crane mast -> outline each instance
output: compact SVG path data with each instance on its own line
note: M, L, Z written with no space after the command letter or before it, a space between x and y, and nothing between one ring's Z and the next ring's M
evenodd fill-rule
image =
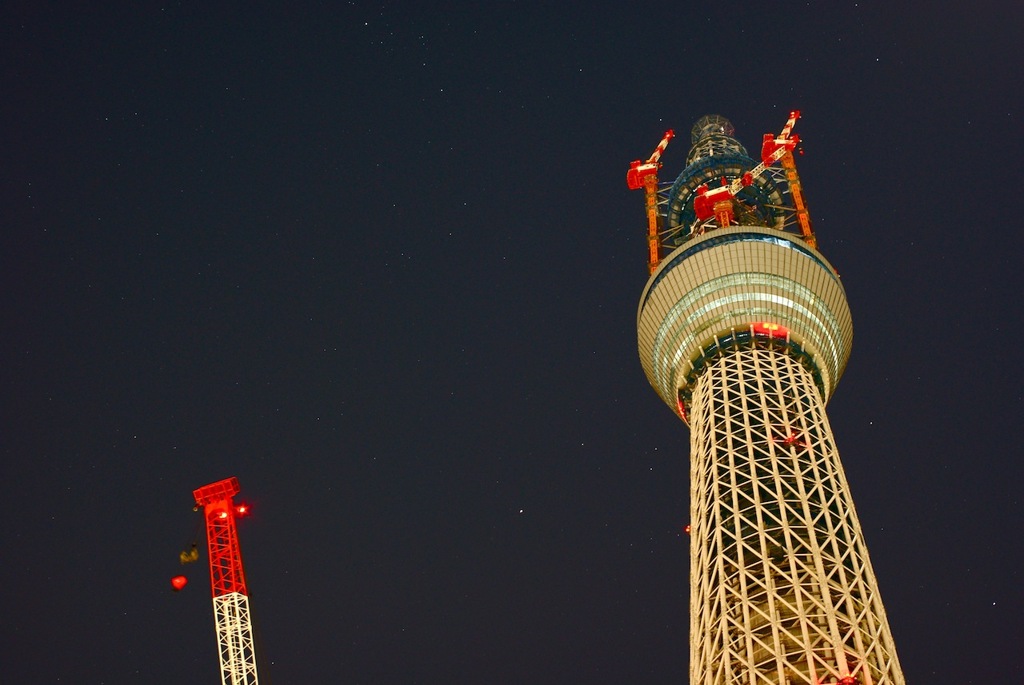
M222 685L258 685L252 626L235 517L245 513L244 505L234 505L233 498L240 490L237 478L232 477L202 487L194 491L196 506L202 508L206 526L216 631L221 671Z
M654 273L660 261L660 236L661 218L657 208L658 202L658 170L662 165L659 160L674 135L674 131L670 129L665 134L653 153L644 163L639 160L632 162L627 173L627 184L629 188L634 190L642 188L645 190L645 200L648 223L648 242L649 254L648 263L649 273Z

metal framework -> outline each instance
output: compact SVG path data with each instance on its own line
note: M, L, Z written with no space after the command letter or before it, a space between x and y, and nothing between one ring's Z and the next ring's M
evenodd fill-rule
M822 401L811 373L786 352L759 345L755 337L749 345L733 350L706 368L694 387L691 408L691 685L734 683L808 685L857 681L865 685L895 685L903 682L877 585Z
M196 505L203 508L206 526L216 631L221 671L222 685L258 685L252 626L236 524L236 507L231 498L240 491L237 478L229 478L194 490Z
M799 140L790 134L800 112L793 112L780 135L765 134L759 165L733 136L733 125L717 114L701 118L693 128L687 166L660 201L668 223L662 243L672 251L659 260L641 297L637 318L639 358L650 383L666 404L691 427L691 606L690 685L905 685L863 537L824 408L849 360L853 334L851 314L839 276L817 248L791 152Z
M657 177L661 155L667 143L665 139L646 164L634 160L627 174L627 184L632 189L645 188L648 220L649 266L652 273L659 263L662 249L671 249L714 228L735 225L769 226L787 232L798 232L809 245L816 248L816 238L813 233L792 151L799 142L799 137L790 134L801 113L793 110L780 135L766 134L763 141L760 165L750 158L746 149L735 137L733 124L720 115L707 115L696 122L691 131L692 146L686 159L687 167L672 184L659 184ZM732 181L730 188L714 187L727 178ZM781 160L781 167L772 166ZM706 207L702 210L702 198Z
M222 682L225 685L256 685L258 682L251 620L247 595L237 592L213 598Z

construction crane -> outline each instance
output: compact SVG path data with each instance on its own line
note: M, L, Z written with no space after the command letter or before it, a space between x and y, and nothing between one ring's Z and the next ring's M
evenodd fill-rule
M653 273L659 264L660 258L660 241L659 234L661 221L657 206L658 181L657 172L661 166L660 157L667 147L669 142L674 136L674 130L666 131L663 138L646 162L638 160L632 162L627 173L627 185L631 190L644 189L648 222L649 272Z
M781 158L782 166L784 170L796 211L796 216L804 239L811 247L816 248L817 243L811 227L809 214L803 196L799 177L796 171L795 160L792 153L793 146L786 146ZM786 139L793 125L800 115L799 111L794 111L780 137ZM762 156L764 156L764 151L769 145L769 134L765 134ZM794 135L794 141L799 139ZM779 142L774 140L773 145Z
M194 494L197 509L202 508L206 526L216 631L218 643L222 685L258 685L253 635L247 592L235 519L245 515L249 509L244 504L234 505L233 498L240 490L237 478L233 477L195 489Z
M714 216L719 227L731 226L734 217L734 197L743 188L749 186L770 167L777 161L782 160L782 164L794 203L797 218L804 241L816 248L816 239L811 229L809 215L804 199L792 152L799 142L799 137L791 134L793 127L800 116L800 112L796 110L791 112L787 122L778 137L769 133L764 135L761 155L762 161L754 168L729 182L723 177L721 187L709 190L706 183L697 189L697 196L694 200L693 209L699 221L705 221Z
M745 188L754 185L756 180L780 161L793 206L767 205L771 207L793 211L804 241L812 247L817 246L796 168L793 152L801 140L791 132L800 116L799 110L793 110L779 135L768 133L764 135L760 163L732 179L721 178L721 186L711 189L706 181L694 189L692 199L693 223L690 227L691 235L716 226L723 227L735 224L737 210L743 210L744 199L736 196ZM659 205L670 200L663 198L659 201L658 172L661 167L660 158L674 134L669 130L648 160L632 162L627 173L627 184L630 189L645 189L648 222L649 272L653 273L660 263L660 250L662 241ZM670 231L682 227L668 227Z

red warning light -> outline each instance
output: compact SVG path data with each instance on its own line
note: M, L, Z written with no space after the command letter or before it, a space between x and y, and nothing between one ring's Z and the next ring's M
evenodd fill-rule
M247 516L250 512L249 506L243 503L236 506L235 512L238 517L243 517Z
M681 398L677 398L677 406L680 416L683 420L688 422L688 417L685 404Z
M172 577L171 581L172 588L175 592L179 592L187 585L188 581L186 577L182 575Z
M776 338L786 338L788 334L788 330L784 327L778 324L769 322L759 322L752 325L754 334Z
M839 685L858 685L858 680L854 675L849 675L844 677L839 680Z
M688 524L684 526L683 531L685 534L689 535L691 532L691 526Z

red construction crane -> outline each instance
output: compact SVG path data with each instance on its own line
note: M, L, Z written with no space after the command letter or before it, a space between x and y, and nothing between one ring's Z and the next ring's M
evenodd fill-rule
M257 685L258 681L251 619L235 518L247 514L247 506L233 504L233 497L240 491L237 478L233 477L194 490L196 506L202 507L206 526L216 631L220 657L222 685Z
M698 195L694 200L693 208L698 220L704 221L715 215L718 226L730 226L734 217L733 199L742 188L750 185L774 163L781 160L796 210L796 214L805 242L816 248L816 239L811 229L809 215L804 199L792 152L799 142L799 137L791 134L795 122L800 116L800 111L793 111L779 136L764 134L760 164L729 183L723 177L721 186L712 190L705 184L697 189Z
M653 273L660 261L660 216L657 209L658 169L662 166L659 160L669 142L674 136L674 130L668 130L659 144L646 162L638 160L632 162L627 173L627 185L632 190L644 188L646 197L646 209L648 220L649 272Z
M816 238L811 228L809 213L803 197L801 184L796 170L795 161L792 152L792 148L787 147L781 158L782 166L786 175L790 191L796 210L796 216L801 228L801 232L805 241L813 248L817 247ZM793 116L799 117L798 110ZM769 142L766 135L765 143Z

